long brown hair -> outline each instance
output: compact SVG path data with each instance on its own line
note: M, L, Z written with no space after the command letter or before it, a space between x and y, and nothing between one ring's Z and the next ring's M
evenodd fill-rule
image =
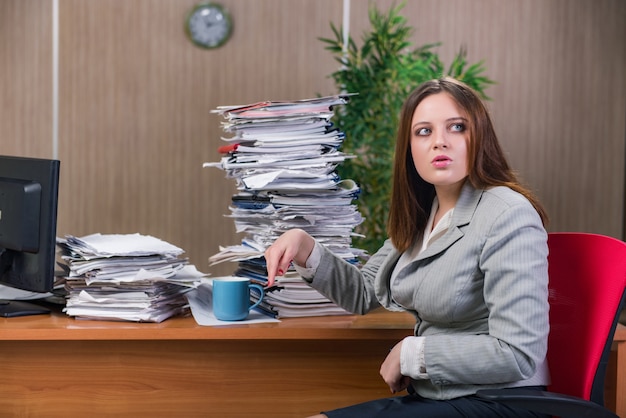
M468 166L468 180L474 188L483 189L498 186L505 186L525 196L537 211L545 226L549 217L538 199L525 187L520 183L511 169L499 143L489 114L484 104L476 92L464 83L449 77L427 81L421 85L410 94L404 103L400 114L396 145L393 175L393 184L387 228L387 232L395 247L400 251L405 251L423 235L435 194L435 187L421 178L416 169L410 152L411 122L415 109L426 97L440 93L447 93L467 115L469 121Z

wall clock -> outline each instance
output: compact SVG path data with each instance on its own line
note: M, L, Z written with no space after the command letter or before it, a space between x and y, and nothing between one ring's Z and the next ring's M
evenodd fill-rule
M216 48L224 44L230 37L232 30L232 22L230 16L220 4L212 2L198 4L191 10L186 19L185 28L187 35L194 44L200 47L209 49Z

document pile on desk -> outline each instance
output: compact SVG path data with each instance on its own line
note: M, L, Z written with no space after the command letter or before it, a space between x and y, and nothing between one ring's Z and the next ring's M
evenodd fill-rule
M111 235L94 234L80 238L69 236L57 239L57 245L61 250L62 267L65 273L66 305L64 310L68 315L80 318L142 322L161 322L169 317L188 313L189 308L185 293L197 286L205 275L197 271L194 266L189 264L187 259L179 257L185 252L177 247L154 237L139 234Z
M364 251L352 247L351 243L355 227L364 221L352 201L358 197L360 190L354 180L338 178L335 168L351 156L338 151L346 135L334 127L331 121L336 107L348 103L350 94L283 102L268 101L242 106L224 106L212 111L224 117L221 126L228 136L222 139L228 144L219 148L224 155L218 163L205 163L204 167L216 167L226 171L227 178L235 178L238 192L232 198L231 213L237 232L245 234L241 244L224 247L209 259L211 265L227 261L238 262L238 268L233 274L247 277L263 285L267 285L267 272L262 252L286 230L296 227L304 229L333 252L349 262L357 264ZM284 277L279 277L274 288L267 289L265 300L260 306L270 315L280 317L335 315L348 313L306 284L291 268Z

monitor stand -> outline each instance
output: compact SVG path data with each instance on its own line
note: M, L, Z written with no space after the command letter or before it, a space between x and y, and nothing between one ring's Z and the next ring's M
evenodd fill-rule
M51 311L47 308L36 304L23 301L13 300L0 300L0 317L15 317L33 315L45 314L49 314Z

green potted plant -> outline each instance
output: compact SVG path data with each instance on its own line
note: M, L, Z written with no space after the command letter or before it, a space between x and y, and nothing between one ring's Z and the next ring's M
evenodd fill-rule
M392 6L386 14L371 5L369 11L370 31L363 34L360 49L350 36L345 46L341 29L330 23L335 38L318 38L341 64L341 68L331 74L338 89L346 93L358 93L350 98L350 103L337 111L334 120L335 125L347 135L341 148L345 153L354 154L356 158L347 160L337 168L338 174L343 178L356 180L362 190L357 205L365 220L356 230L363 238L355 237L354 246L366 250L371 254L381 246L386 237L386 225L391 187L392 168L398 117L403 102L410 92L424 81L448 75L463 81L472 87L487 100L484 89L494 82L484 75L483 61L469 65L466 59L466 50L461 48L446 71L437 53L432 50L440 44L428 44L413 49L409 40L413 30L400 12L404 5Z

